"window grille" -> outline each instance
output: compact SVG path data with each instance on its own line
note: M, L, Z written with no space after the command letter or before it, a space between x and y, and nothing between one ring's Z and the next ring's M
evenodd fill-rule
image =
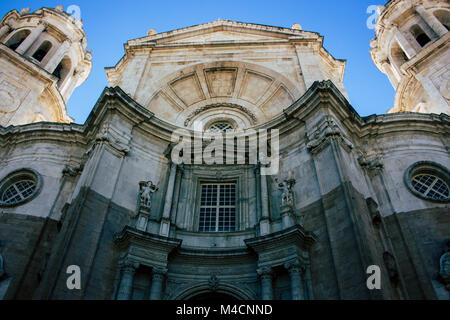
M199 222L199 232L228 232L235 231L236 227L236 183L209 183L201 185L200 213Z

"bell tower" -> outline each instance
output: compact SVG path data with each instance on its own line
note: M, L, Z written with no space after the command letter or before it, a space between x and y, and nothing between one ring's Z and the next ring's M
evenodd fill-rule
M0 125L4 126L24 124L43 121L51 122L68 123L74 120L67 115L66 104L74 89L85 81L91 70L91 52L87 51L87 39L82 27L82 22L63 11L63 7L59 6L55 8L43 8L31 13L28 8L19 11L13 10L6 14L0 23Z
M379 16L376 23L375 30L376 39L371 41L371 56L378 69L387 75L396 92L394 106L387 113L403 112L440 113L450 114L450 36L448 32L450 25L450 3L446 0L390 0L383 6L379 6Z

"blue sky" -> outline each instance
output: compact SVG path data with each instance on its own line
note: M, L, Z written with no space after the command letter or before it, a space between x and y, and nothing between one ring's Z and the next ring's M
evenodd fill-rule
M84 28L88 38L88 48L93 51L93 69L86 82L75 90L67 105L69 115L78 123L84 122L107 83L104 67L114 66L124 54L123 44L128 40L144 36L151 29L162 32L217 20L218 18L290 28L295 23L299 23L304 30L318 32L325 37L324 46L335 58L348 60L344 82L352 105L361 116L385 113L394 103L394 91L386 76L377 69L370 58L370 39L374 37L374 31L367 28L366 22L370 15L366 12L369 5L383 5L385 0L294 0L225 0L188 0L182 1L124 0L68 0L48 1L2 0L0 4L0 13L3 17L9 10L30 7L32 11L44 7L53 7L63 4L65 10L72 4L80 7Z

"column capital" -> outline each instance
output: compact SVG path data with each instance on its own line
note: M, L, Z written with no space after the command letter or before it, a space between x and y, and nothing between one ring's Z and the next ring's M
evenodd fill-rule
M12 28L7 24L5 23L4 25L0 27L0 40L4 36L9 33Z
M4 23L0 28L0 29L5 30L7 30L8 33L10 29L11 30L12 28L8 22Z
M43 31L45 31L48 27L49 26L47 22L42 20L38 22L37 27L38 28L42 30Z
M152 277L158 277L163 278L167 276L168 269L167 268L163 268L157 267L152 269Z
M125 261L120 265L120 269L125 273L135 273L137 268L139 267L139 263L132 261Z
M262 278L268 278L268 277L272 278L274 277L274 273L271 267L261 267L263 268L258 268L257 271L258 275Z
M305 267L301 262L297 260L293 260L285 263L284 266L288 271L290 273L304 273L305 269Z

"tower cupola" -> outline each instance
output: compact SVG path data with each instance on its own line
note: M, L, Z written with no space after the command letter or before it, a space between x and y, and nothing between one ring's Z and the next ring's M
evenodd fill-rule
M11 11L0 21L0 126L17 125L41 121L60 122L73 122L66 112L66 103L75 89L85 81L91 70L91 53L87 49L87 39L82 27L82 22L65 12L62 6L54 8L42 8L31 13L27 7L19 12L15 10Z
M445 0L392 0L379 7L379 15L375 28L376 39L371 41L371 55L374 62L379 69L387 75L396 92L394 107L387 112L402 112L443 113L450 114L450 45L448 29L450 25L450 3Z

